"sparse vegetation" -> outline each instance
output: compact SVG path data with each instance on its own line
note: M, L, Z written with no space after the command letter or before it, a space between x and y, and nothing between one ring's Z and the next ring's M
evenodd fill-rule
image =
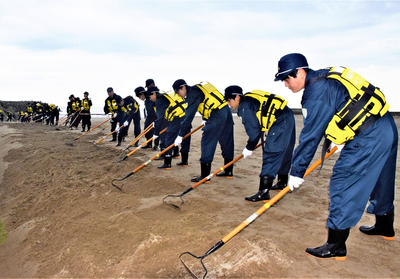
M0 246L4 241L5 243L6 237L7 239L6 225L5 221L1 220L0 221Z

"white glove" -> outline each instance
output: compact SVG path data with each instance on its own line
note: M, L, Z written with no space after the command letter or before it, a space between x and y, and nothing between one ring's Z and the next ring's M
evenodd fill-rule
M81 106L81 110L84 110L83 106L82 108Z
M330 150L332 149L336 146L337 146L337 150L333 153L337 153L341 152L342 148L343 150L344 145L338 145L333 142L332 141L329 148Z
M123 123L124 127L127 127L129 125L128 121L126 121Z
M252 151L247 149L248 148L244 148L243 153L242 151L243 157L244 158L246 158L252 155Z
M153 140L155 140L160 136L157 135L153 135Z
M304 182L304 178L303 180L302 178L290 175L289 177L288 184L289 187L292 192L294 189L295 188L299 188L299 186Z
M120 125L118 123L116 126L116 130L115 128L116 132L119 132L120 128Z
M201 125L205 125L204 126L206 125L206 120L202 120Z
M177 138L175 140L174 145L177 146L181 144L182 142L182 137L181 136L177 136Z

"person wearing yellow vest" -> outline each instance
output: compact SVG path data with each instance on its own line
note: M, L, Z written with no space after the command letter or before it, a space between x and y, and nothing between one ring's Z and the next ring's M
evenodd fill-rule
M234 134L232 113L223 96L211 83L203 83L193 86L187 85L184 79L177 79L172 86L174 91L181 97L186 99L187 106L178 136L174 142L176 147L182 143L182 137L189 133L192 127L192 122L195 116L196 112L200 113L203 119L202 124L206 124L202 129L203 132L201 140L201 156L200 160L201 170L201 174L190 181L194 182L198 182L209 175L211 171L211 166L215 153L217 144L220 144L225 164L233 160L234 156Z
M145 98L144 102L146 114L144 125L144 130L154 122L157 118L155 106L155 103L150 100L149 97L147 90L144 93ZM157 140L154 140L154 147L153 145L153 141L148 142L145 146L142 147L142 149L148 149L152 148L152 150L158 150L159 146L159 139L155 139ZM145 86L148 90L149 87L156 87L155 83L153 79L147 79L145 82ZM150 129L145 135L146 140L152 139L153 135L153 130L155 129Z
M299 53L292 53L282 57L278 63L278 71L275 77L275 81L282 81L294 94L304 89L301 102L304 126L300 134L299 143L293 154L292 165L288 185L291 190L300 186L303 182L302 178L316 151L321 140L324 136L336 144L345 144L333 169L333 173L330 180L329 191L330 196L329 215L327 220L328 236L327 242L323 245L318 247L307 248L306 252L318 258L334 258L338 260L345 260L347 253L346 243L351 227L355 226L361 218L368 203L367 212L375 215L376 223L372 226L362 226L358 229L364 234L380 236L391 241L396 237L393 225L394 219L394 196L398 139L398 133L396 125L391 114L387 112L388 107L380 90L369 83L355 72L343 67L335 67L315 71L309 68L306 57Z
M118 140L116 146L120 146L122 141L125 141L125 137L127 136L131 121L134 120L134 134L136 138L140 133L140 117L139 104L132 96L128 96L121 100L118 107L116 119L117 123L116 129L118 133ZM123 124L123 126L120 130L120 128Z
M245 148L242 153L245 158L249 157L260 140L261 140L263 153L262 166L260 177L259 189L257 193L251 196L244 197L246 201L256 202L270 199L270 189L281 190L287 185L288 175L290 169L293 150L295 142L295 121L292 110L287 106L287 102L279 96L260 90L254 90L244 95L241 87L234 85L225 88L225 98L232 109L238 109L237 113L241 120L249 137ZM278 175L278 180L274 186L273 184L276 175Z
M4 115L1 109L0 112L0 121L3 122L4 120Z
M88 132L91 128L91 114L90 109L92 105L92 101L91 100L88 96L89 96L89 94L86 90L84 93L84 97L81 101L81 114L82 124L82 128L81 132L84 132L86 127Z
M80 100L77 96L76 98L72 93L69 98L70 101L68 103L67 111L69 115L72 114L72 116L70 119L70 129L75 128L76 130L81 120L80 117L79 112L81 111Z
M160 93L157 87L148 87L148 94L151 101L155 102L157 118L154 124L154 132L153 139L159 138L161 129L167 128L166 132L161 135L165 135L160 138L160 148L163 150L173 144L175 139L178 135L181 125L181 121L185 114L185 110L187 106L184 99L174 92L170 93ZM169 150L158 158L164 159L164 163L157 168L170 170L172 159L179 157L179 147L175 145L175 148ZM182 143L181 153L182 155L182 161L176 165L183 166L188 166L188 157L191 137L187 137Z
M115 94L112 87L108 87L107 90L108 98L106 98L104 107L103 109L105 114L112 114L111 121L110 119L111 125L111 132L115 131L117 124L116 116L117 116L118 105L121 101L122 99L119 95ZM112 135L112 139L109 141L113 142L117 141L117 133L113 133Z

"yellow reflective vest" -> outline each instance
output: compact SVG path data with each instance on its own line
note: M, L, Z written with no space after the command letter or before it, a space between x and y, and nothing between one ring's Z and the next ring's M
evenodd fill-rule
M376 119L384 115L388 111L389 106L386 102L384 95L379 88L375 87L358 74L348 68L340 67L332 67L328 73L327 78L336 79L346 87L350 96L350 99L342 109L334 115L333 119L329 123L324 136L329 140L337 144L343 144L351 140L356 135L368 126L362 126L366 119L371 116ZM372 118L367 124L373 124Z
M187 105L186 101L177 94L174 92L170 93L166 93L161 96L164 96L170 103L169 107L166 109L165 114L164 116L166 120L171 121L175 119L176 118L180 118L184 116Z
M211 84L207 82L205 82L197 85L202 91L204 93L205 97L203 101L199 106L197 111L202 115L204 119L208 119L210 116L213 110L218 110L222 108L228 104L225 100L223 95Z
M246 94L243 96L254 98L260 102L260 107L256 114L259 121L261 130L264 131L268 131L276 120L280 113L286 106L288 102L281 97L261 90L254 90Z

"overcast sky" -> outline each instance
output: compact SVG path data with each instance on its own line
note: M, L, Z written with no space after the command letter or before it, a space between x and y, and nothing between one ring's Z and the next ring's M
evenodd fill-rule
M83 98L83 91L88 91L94 104L93 112L102 112L107 87L112 86L115 92L123 97L133 95L136 87L144 85L146 79L153 78L160 90L169 91L175 79L184 78L190 86L203 81L209 81L223 93L228 85L240 85L246 92L256 89L264 90L284 97L292 108L300 108L301 93L295 94L285 88L283 82L273 82L279 58L288 53L299 52L306 56L311 68L318 69L330 66L345 66L354 70L383 91L393 111L400 111L400 94L397 83L400 72L400 1L130 1L72 0L66 1L0 0L0 100L34 100L57 104L64 112L70 93Z

